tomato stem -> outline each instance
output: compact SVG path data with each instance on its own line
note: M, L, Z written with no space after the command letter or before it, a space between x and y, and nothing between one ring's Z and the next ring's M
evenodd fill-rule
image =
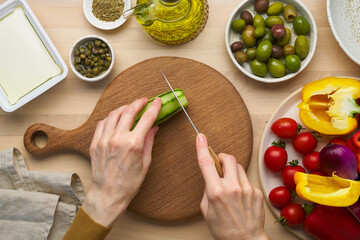
M294 167L298 165L299 163L299 161L295 159L296 160L293 160L290 162L289 163L290 166Z
M286 222L286 218L282 217L281 217L277 219L274 223L280 222L282 225L287 226Z
M302 207L304 210L306 214L306 216L310 214L310 212L311 214L314 208L315 208L316 204L310 204L312 205L305 203L302 205Z
M321 138L322 137L319 132L315 131L311 131L313 132L309 131L309 133L311 133L314 137L317 142L318 142L319 138Z
M302 125L298 123L297 124L297 134L301 131L305 129L306 128L302 127Z
M272 146L280 147L285 149L286 147L286 143L281 139L277 140L279 141L274 141L272 142Z

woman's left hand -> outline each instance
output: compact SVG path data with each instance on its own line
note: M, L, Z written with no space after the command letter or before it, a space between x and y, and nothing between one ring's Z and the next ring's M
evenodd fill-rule
M96 128L90 148L90 152L92 173L92 184L87 194L82 208L97 222L105 226L111 227L115 221L125 210L138 191L150 166L152 150L155 135L159 127L152 127L161 109L161 98L156 98L148 109L142 116L135 128L131 130L136 116L145 106L148 101L145 97L137 100L130 105L121 107L111 112L107 118L99 122Z

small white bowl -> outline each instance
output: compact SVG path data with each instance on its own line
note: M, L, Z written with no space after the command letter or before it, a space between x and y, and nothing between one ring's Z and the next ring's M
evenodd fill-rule
M126 20L122 15L118 20L112 22L108 22L102 21L95 17L92 11L92 6L93 0L83 0L83 10L86 17L89 22L94 26L100 29L105 30L111 30L116 28L122 25ZM129 0L123 0L124 4L124 8L123 12L131 8L131 1Z
M327 11L328 19L331 29L336 40L347 55L355 62L360 65L360 29L359 27L360 13L358 10L360 7L360 1L347 1L331 0L327 0Z
M70 67L75 74L81 79L85 81L91 82L95 82L104 79L111 71L114 65L115 59L115 53L112 47L108 41L102 37L95 35L88 35L83 37L82 37L75 42L70 51L69 56L69 61ZM93 40L97 40L98 39L102 41L108 45L111 54L112 60L110 67L99 75L92 78L89 78L82 75L75 69L74 62L75 55L74 54L74 50L79 46L85 43L86 42Z
M233 42L242 40L240 34L236 33L231 29L231 25L233 21L239 18L242 11L247 10L254 16L259 13L254 10L254 5L257 0L245 0L232 12L227 23L225 35L225 42L228 53L232 61L238 69L240 69L244 74L253 79L262 82L271 83L275 83L285 81L290 79L294 77L302 71L310 62L314 54L316 48L317 40L317 29L315 21L310 11L306 7L300 0L270 0L270 5L275 2L282 2L285 4L289 4L293 5L297 9L298 15L305 17L309 21L310 27L310 32L307 36L309 40L310 49L308 54L306 58L301 62L301 66L299 70L294 73L286 72L285 76L278 78L273 77L269 72L265 77L260 77L253 74L250 68L250 62L247 62L240 65L236 60L231 50L230 46ZM288 23L285 19L283 24L291 30L291 39L289 43L294 46L295 39L294 36L294 31L292 28L292 23ZM259 14L264 17L266 14ZM282 18L284 16L278 15Z

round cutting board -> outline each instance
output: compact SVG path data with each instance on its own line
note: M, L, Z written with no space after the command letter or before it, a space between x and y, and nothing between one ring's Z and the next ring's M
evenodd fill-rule
M198 130L206 135L211 146L217 153L224 152L235 156L238 162L247 169L250 161L252 149L252 130L250 117L247 109L241 97L233 86L222 74L205 64L189 59L174 57L158 57L143 61L129 68L118 75L106 88L89 119L79 128L71 130L64 130L44 124L34 124L27 129L24 136L24 143L27 150L34 155L44 155L63 150L72 150L82 153L89 158L89 147L97 122L105 118L111 110L145 96L149 98L170 90L160 71L162 70L174 88L181 88L185 94L189 103L187 110ZM195 143L196 134L184 113L181 112L161 125L155 139L152 163L144 182L139 192L130 204L129 209L141 215L155 219L165 221L180 220L192 217L200 213L200 204L204 189L204 182L197 161ZM34 138L40 131L48 136L48 144L42 148L37 147L34 142Z

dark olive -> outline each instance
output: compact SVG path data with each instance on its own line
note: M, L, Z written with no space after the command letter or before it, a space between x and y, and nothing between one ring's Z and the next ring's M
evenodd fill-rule
M257 0L255 4L255 10L261 13L262 13L266 12L269 6L269 0Z
M237 51L235 54L235 58L237 62L241 64L247 61L247 57L246 53L245 53L242 51Z
M279 24L275 24L271 29L272 35L275 39L280 40L284 38L286 34L286 31L283 25Z
M237 41L237 42L232 43L230 47L232 52L236 52L242 49L243 47L243 43L241 41Z
M293 55L295 54L295 50L293 46L291 45L287 45L283 47L283 52L285 57L289 55Z
M247 25L251 25L253 22L253 18L252 14L248 11L242 11L240 17L245 20L245 21Z
M276 58L277 58L277 59L282 57L283 53L283 52L282 48L276 45L273 45L272 48L272 53L271 57Z

